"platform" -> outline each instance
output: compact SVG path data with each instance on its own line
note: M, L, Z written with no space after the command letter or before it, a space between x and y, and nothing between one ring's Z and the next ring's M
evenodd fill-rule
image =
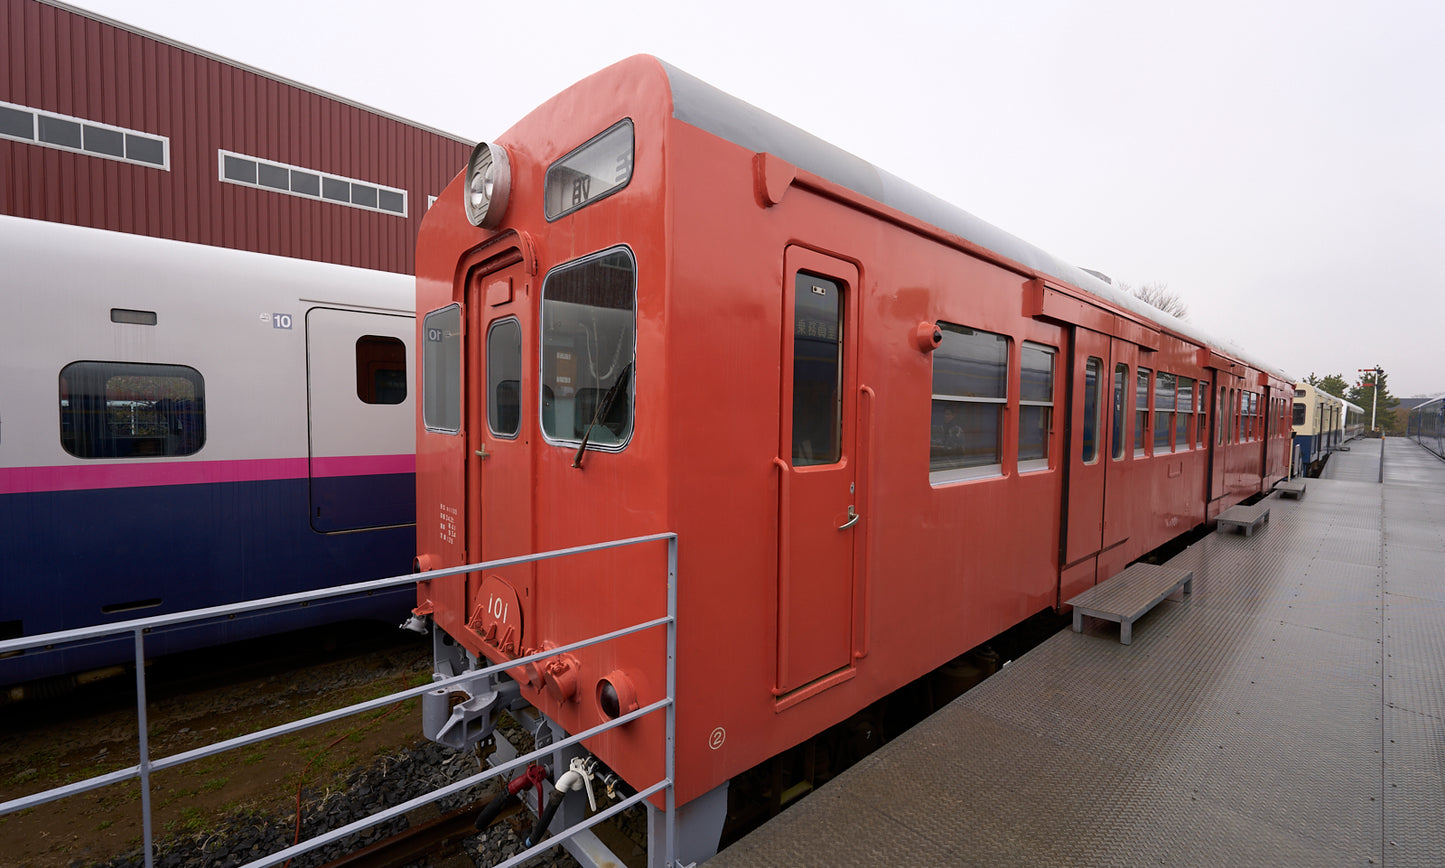
M1386 484L1312 479L1307 501L1282 501L1274 495L1270 532L1247 538L1210 534L1168 564L1195 573L1189 605L1160 605L1143 619L1131 647L1064 630L708 862L709 868L752 866L927 865L1436 866L1445 850L1445 573L1445 464L1402 438L1385 442ZM1392 467L1409 471L1410 480L1396 480ZM1114 627L1095 622L1101 637Z
M1346 481L1380 482L1382 478L1382 444L1387 442L1380 438L1355 438L1344 444L1349 451L1335 451L1330 454L1319 478ZM1410 442L1399 437L1401 443ZM1425 451L1414 444L1419 451Z

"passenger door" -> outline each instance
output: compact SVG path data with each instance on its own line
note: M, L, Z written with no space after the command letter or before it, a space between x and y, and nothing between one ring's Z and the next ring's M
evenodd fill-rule
M1068 425L1069 437L1068 464L1069 468L1061 582L1061 596L1064 601L1096 582L1097 556L1102 547L1107 463L1104 459L1107 407L1105 388L1108 381L1109 337L1080 327L1075 327L1070 361Z
M784 259L779 457L774 460L780 472L777 669L777 694L787 693L849 666L852 661L852 626L857 547L868 518L857 513L859 472L856 459L858 271L853 265L798 247L788 247Z
M518 263L476 272L468 281L467 414L467 559L472 563L532 553L532 499L530 445L535 428L536 410L530 404L537 385L529 379L523 359L536 358L530 339L531 306L526 303L529 287L524 265ZM468 576L467 593L468 623L496 646L515 654L522 648L523 604L530 598L531 565L520 565Z

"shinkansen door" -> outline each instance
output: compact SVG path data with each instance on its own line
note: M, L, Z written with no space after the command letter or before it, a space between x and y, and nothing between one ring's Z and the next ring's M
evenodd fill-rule
M408 388L415 361L409 343L415 331L414 317L318 307L306 312L309 455L308 459L310 524L319 533L409 524L415 521L414 456L415 405Z
M778 594L777 694L787 693L850 666L852 659L852 627L857 548L866 518L858 513L858 470L856 458L857 366L856 324L858 273L854 266L799 247L788 247L785 256L781 353L780 474Z
M524 419L537 418L527 399L537 388L525 373L532 369L522 360L535 357L530 338L527 273L522 262L480 268L468 277L466 385L467 486L466 557L471 563L526 554L532 550L532 500L530 443L535 424L524 424ZM521 565L467 577L467 611L482 620L473 626L484 635L495 624L494 642L500 647L510 640L515 652L520 646L523 630L523 603L529 597L530 565Z

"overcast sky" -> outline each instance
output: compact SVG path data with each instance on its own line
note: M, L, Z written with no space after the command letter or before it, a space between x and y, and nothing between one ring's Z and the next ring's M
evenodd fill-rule
M1134 284L1161 282L1185 298L1192 322L1300 378L1382 365L1396 396L1445 392L1445 286L1440 267L1445 238L1445 4L1437 0L1168 3L1151 0L890 2L565 2L497 3L421 0L406 3L255 0L232 6L183 0L78 0L77 6L469 139L493 139L543 100L586 75L631 54L648 52L819 136L1073 263Z

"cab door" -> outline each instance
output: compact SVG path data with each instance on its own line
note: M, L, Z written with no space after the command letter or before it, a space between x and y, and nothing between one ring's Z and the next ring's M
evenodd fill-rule
M496 560L532 552L532 496L530 451L537 411L530 400L537 388L523 359L533 358L526 270L521 263L489 268L484 266L470 277L468 286L467 415L467 558L469 562ZM467 597L468 624L496 647L514 654L523 647L524 605L530 598L531 565L519 565L468 576Z
M852 664L852 625L857 546L868 518L858 513L858 467L856 459L858 271L853 265L800 247L788 247L784 259L779 457L775 461L780 473L778 580L777 695L784 695Z

